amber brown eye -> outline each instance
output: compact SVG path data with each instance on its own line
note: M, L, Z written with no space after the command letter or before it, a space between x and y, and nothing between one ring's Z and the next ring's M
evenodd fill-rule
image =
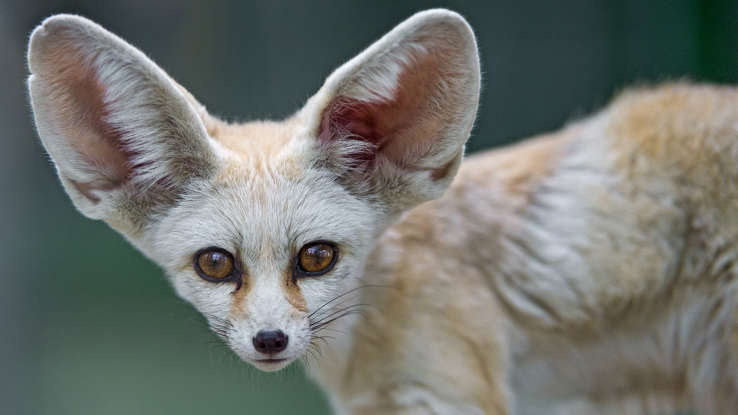
M338 249L333 243L319 241L305 245L299 252L297 260L297 269L298 273L307 276L313 276L325 274L332 269L337 259Z
M194 267L200 277L209 281L227 281L237 276L232 255L228 252L220 248L207 248L200 251L196 254Z

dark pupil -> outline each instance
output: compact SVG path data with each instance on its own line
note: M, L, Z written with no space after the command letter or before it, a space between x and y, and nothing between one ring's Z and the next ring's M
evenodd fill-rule
M218 267L223 261L223 257L222 253L214 252L209 254L209 258L211 267L214 268L218 268Z
M318 262L322 262L322 260L329 257L329 252L325 249L321 247L311 247L309 251L309 255L314 257L317 263Z
M308 247L307 256L312 260L313 264L311 265L318 267L325 263L326 261L330 259L331 253L329 250L322 246L314 246L309 248Z

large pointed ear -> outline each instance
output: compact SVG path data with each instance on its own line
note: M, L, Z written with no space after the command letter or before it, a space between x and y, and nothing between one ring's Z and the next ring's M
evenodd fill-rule
M139 222L158 208L174 202L187 184L211 174L216 164L216 145L208 135L206 126L216 120L209 117L204 108L141 52L95 23L79 16L57 15L47 19L33 31L29 42L28 61L31 74L28 83L37 130L44 145L54 162L64 187L78 209L88 217L115 222L121 220Z
M335 71L303 110L307 115L312 135L333 169L337 170L341 181L351 190L382 202L392 210L404 210L423 201L439 197L454 177L463 155L464 145L470 134L477 113L480 85L480 72L477 48L473 31L462 16L447 10L430 10L413 15L356 57Z

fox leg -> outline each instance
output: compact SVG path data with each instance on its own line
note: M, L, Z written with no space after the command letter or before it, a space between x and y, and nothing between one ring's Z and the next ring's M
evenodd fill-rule
M371 400L353 405L349 413L353 415L388 415L392 414L411 415L444 415L448 414L471 415L510 415L505 398L493 391L482 401L461 400L457 397L443 396L445 394L430 390L424 385L404 385L393 387L391 391L384 391L378 394L373 394Z
M397 344L370 341L362 342L363 351L354 356L354 368L348 373L360 373L369 375L358 378L349 375L349 381L344 386L347 414L372 415L390 414L423 415L467 414L474 415L510 415L507 379L507 356L505 348L491 333L476 332L477 336L469 336L439 324L425 331L407 330L409 338L404 338ZM424 343L423 347L414 343Z
M723 297L717 296L716 301L710 305L703 327L706 333L695 346L693 358L688 371L688 379L695 408L699 414L714 415L737 413L738 409L738 280L734 280Z

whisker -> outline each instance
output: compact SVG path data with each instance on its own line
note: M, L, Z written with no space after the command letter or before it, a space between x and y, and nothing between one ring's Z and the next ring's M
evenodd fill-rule
M347 332L344 330L340 330L335 328L329 327L323 327L322 330L324 330L337 333L343 335L347 335Z
M338 299L355 292L361 289L368 288L389 288L389 285L375 284L367 284L358 286L343 293L333 298L322 305L315 310L306 317L310 318L316 313L325 307L332 303Z
M312 341L311 340L311 344L314 352L317 356L315 358L317 363L319 357L322 357L322 350L320 347L320 345ZM318 337L316 338L320 339L320 337ZM325 341L324 338L323 341Z
M347 305L346 304L355 300L351 295L360 295L359 290L367 288L391 288L387 285L375 284L366 284L351 289L332 298L324 303L307 315L311 337L302 359L305 365L309 370L311 363L311 358L318 366L323 354L320 342L324 343L327 347L329 340L335 340L335 337L320 333L324 331L329 331L340 334L347 335L344 331L328 327L327 326L339 319L352 314L364 315L363 307L375 307L371 304L365 303L359 303Z
M311 327L316 327L321 325L325 321L329 320L334 316L341 313L349 310L356 309L367 306L370 306L370 304L362 303L353 304L331 312L326 315L321 316L320 320L311 321Z
M353 300L346 299L346 300L338 302L326 308L309 319L310 324L313 325L329 317L337 312L351 306L355 305Z
M208 324L210 329L223 340L227 342L230 332L233 327L233 323L227 319L212 319Z
M325 326L337 320L346 316L351 315L357 314L363 316L364 316L363 310L349 310L332 318L326 321L322 322L318 325L317 326L312 328L313 331L316 332L323 328Z

